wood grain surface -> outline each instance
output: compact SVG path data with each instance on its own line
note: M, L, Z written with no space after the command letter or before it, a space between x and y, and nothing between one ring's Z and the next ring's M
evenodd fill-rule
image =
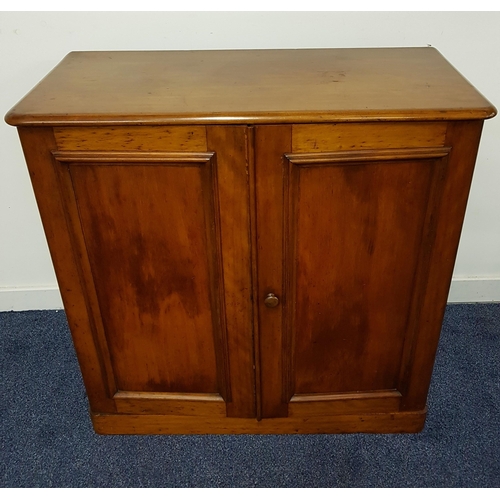
M73 52L7 115L8 123L17 125L88 396L94 428L98 433L129 434L420 432L425 422L427 395L484 118L492 117L497 111L433 48L207 51ZM272 293L275 302L264 301Z
M121 415L91 414L92 421L96 432L102 434L316 434L339 433L413 433L420 432L423 428L425 421L427 409L411 412L390 412L370 414L316 416L263 419L260 421L247 419L198 417L162 415Z
M6 120L13 125L55 125L74 124L101 125L106 124L283 123L367 121L485 119L496 114L495 108L432 47L417 48L315 49L269 50L72 52L33 90L7 114Z
M218 392L214 336L221 334L221 318L213 318L217 310L211 306L211 294L215 294L210 274L220 274L215 259L207 250L213 249L218 237L205 229L205 217L212 221L214 216L209 162L180 164L174 162L152 167L147 164L70 164L70 172L100 308L111 353L118 390L131 391L196 392Z

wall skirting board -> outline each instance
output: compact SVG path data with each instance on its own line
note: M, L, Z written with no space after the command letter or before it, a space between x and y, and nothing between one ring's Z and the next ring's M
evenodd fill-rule
M452 281L448 298L448 303L462 303L485 302L500 302L500 276L493 277L456 277Z
M15 311L38 310L61 309L63 308L60 292L58 286L34 286L32 287L0 287L0 311Z
M56 286L35 286L33 287L0 287L0 312L5 311L15 311L38 310L61 309L63 308L62 302L59 290ZM473 277L460 277L462 278L453 279L448 299L449 303L494 302L500 302L500 277L485 278Z

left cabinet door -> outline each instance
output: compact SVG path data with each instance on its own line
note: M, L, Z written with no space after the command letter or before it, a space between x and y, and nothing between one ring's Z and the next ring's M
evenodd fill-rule
M244 127L133 127L99 128L68 128L21 131L21 137L77 351L93 412L98 413L149 414L194 417L252 417L255 413L253 363L249 218L247 197L246 132ZM72 259L62 254L71 247Z

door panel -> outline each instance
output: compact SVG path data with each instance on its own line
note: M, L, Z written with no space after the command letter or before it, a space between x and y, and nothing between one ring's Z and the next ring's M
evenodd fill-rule
M214 327L220 336L220 318L212 318L210 290L210 274L216 274L214 257L207 255L206 249L214 249L215 236L208 225L214 221L213 205L208 197L203 198L203 184L210 186L210 167L206 166L172 164L165 166L103 164L70 166L70 170L84 235L111 355L118 391L192 392L217 392L214 333Z
M289 285L293 288L295 311L289 312L295 333L294 348L295 352L294 393L329 393L391 389L396 388L399 371L399 361L404 339L406 322L411 299L413 281L425 217L425 209L433 173L433 161L407 161L334 164L330 163L291 165L293 180L288 192L295 197L295 211L290 214L294 234L289 234L288 245L295 243L295 260L286 262L286 266L294 266L295 280Z
M226 325L219 209L217 166L214 153L177 153L65 152L54 154L61 165L61 173L75 233L81 233L90 273L84 274L97 330L102 326L105 348L101 350L104 357L108 354L115 390L114 400L118 411L124 413L206 414L225 415L225 405L231 401L228 343ZM92 294L97 300L92 304Z
M412 323L418 315L426 272L426 254L435 236L435 210L440 197L449 147L289 153L282 149L280 156L273 138L264 139L265 131L262 126L255 135L262 138L256 145L257 195L257 221L265 216L258 211L270 207L284 206L281 223L271 226L265 222L258 225L259 253L265 252L259 260L269 259L268 266L277 273L274 284L259 271L259 303L270 291L280 295L280 306L269 310L259 304L262 366L262 404L264 417L291 416L308 416L344 413L398 411L401 399L402 352L411 344L414 329ZM271 342L280 346L281 359L272 359L266 353ZM266 390L265 373L274 375L274 383L279 386L272 391ZM281 244L275 243L273 254L267 240L281 238ZM258 162L272 154L274 161ZM273 318L274 328L269 328L269 318ZM265 154L258 148L268 148Z

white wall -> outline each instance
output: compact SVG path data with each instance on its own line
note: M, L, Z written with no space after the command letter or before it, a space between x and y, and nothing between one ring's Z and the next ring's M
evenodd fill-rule
M3 115L71 50L140 50L258 48L434 46L494 104L500 108L500 13L496 12L239 12L188 13L166 12L83 12L2 12L0 16L0 111ZM42 309L61 307L55 277L15 128L0 123L0 310ZM500 301L500 117L486 121L456 266L450 301Z

